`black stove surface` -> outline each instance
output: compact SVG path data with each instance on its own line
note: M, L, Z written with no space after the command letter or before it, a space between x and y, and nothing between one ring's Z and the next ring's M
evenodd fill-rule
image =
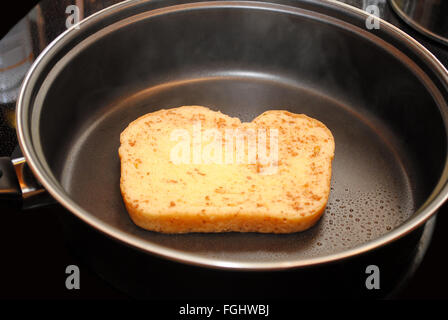
M49 207L33 209L26 212L14 209L2 210L3 221L0 225L0 240L2 252L0 271L1 283L0 298L129 298L130 295L110 285L103 275L94 271L86 260L78 255L66 242L63 228L60 223L60 216L70 214L57 203ZM427 236L423 236L418 249L414 256L405 281L383 296L394 298L448 298L448 293L445 289L448 285L448 278L446 274L448 263L445 257L445 243L448 243L448 233L444 231L448 224L448 205L444 205L439 211L436 222L432 221L427 228ZM36 57L51 40L65 30L65 9L72 1L43 0L38 6L29 20L32 48L32 56ZM380 7L381 17L397 26L419 41L435 55L448 68L448 48L421 35L410 28L395 15L386 1L352 1L341 1L362 8L370 4L376 4ZM14 101L0 103L0 156L15 156L19 154L14 127ZM67 290L65 284L67 276L65 272L68 265L77 265L82 272L81 284L82 290ZM82 5L83 15L87 16L118 1L110 0L76 1ZM430 235L433 231L432 241Z

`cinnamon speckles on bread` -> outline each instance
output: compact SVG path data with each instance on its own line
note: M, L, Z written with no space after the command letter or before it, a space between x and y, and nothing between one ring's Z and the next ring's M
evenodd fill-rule
M265 112L249 123L243 123L239 120L201 106L186 106L149 113L132 122L121 134L119 153L121 164L121 175L120 186L124 202L131 218L137 225L145 229L167 233L208 232L224 232L229 231L275 233L288 233L306 230L318 221L325 208L330 191L331 165L334 153L334 139L328 128L320 122L307 116L280 110L273 110Z

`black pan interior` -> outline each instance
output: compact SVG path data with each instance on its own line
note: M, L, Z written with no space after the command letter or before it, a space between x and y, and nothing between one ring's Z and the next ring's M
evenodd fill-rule
M445 161L446 136L438 105L417 66L404 55L367 31L303 11L289 12L229 5L225 6L178 10L154 16L146 15L115 27L81 44L64 57L57 68L53 69L45 81L44 98L36 103L33 118L39 133L34 139L41 145L44 158L69 196L84 209L107 224L145 241L203 257L211 257L230 262L250 262L297 261L304 258L317 257L343 251L379 237L405 222L426 199L436 185ZM131 121L148 112L182 105L205 105L248 122L265 110L279 108L298 113L304 113L325 123L334 134L336 146L330 201L324 215L318 224L306 232L286 235L247 233L165 235L142 230L131 222L123 205L119 189L119 134Z

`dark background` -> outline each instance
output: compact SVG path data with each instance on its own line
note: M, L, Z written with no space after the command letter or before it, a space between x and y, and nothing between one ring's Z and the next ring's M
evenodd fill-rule
M0 209L2 219L0 225L0 298L115 298L119 299L128 298L125 294L114 288L90 269L88 265L70 249L65 241L59 219L59 215L70 214L56 204L49 207L22 212L17 209ZM448 277L446 272L448 265L445 246L448 241L448 233L444 229L448 227L448 205L444 205L439 212L432 242L423 261L413 277L393 298L408 298L448 299ZM37 56L47 44L65 29L66 5L83 3L84 17L119 1L109 0L87 0L83 1L45 0L39 3L39 18L45 23L41 26L31 20L30 31L33 43L33 57ZM13 120L14 116L15 102L0 105L0 156L8 156L18 151ZM426 46L432 52L448 67L448 47L444 47L415 32L404 24L391 10L385 1L377 1L381 9L381 17L399 27ZM10 9L3 23L1 37L38 1L21 2L22 11ZM79 266L81 271L81 290L68 291L65 287L65 268L71 264ZM363 1L343 1L362 8Z

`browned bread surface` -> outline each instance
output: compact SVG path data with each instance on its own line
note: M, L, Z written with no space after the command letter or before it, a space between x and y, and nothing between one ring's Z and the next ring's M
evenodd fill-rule
M219 232L235 231L242 232L288 233L306 230L316 223L324 211L330 191L331 165L334 154L334 139L329 129L320 122L305 115L281 110L273 110L265 112L249 123L243 123L239 120L201 106L185 106L146 114L134 121L121 133L119 153L121 164L121 176L120 185L122 196L128 212L134 223L145 229L164 233ZM276 148L270 144L271 130L278 130L278 161L272 159L266 164L257 156L255 163L249 160L249 152L246 148L243 161L237 162L236 139L227 150L224 145L231 136L226 136L226 129L230 132L236 129L247 132L256 132L257 142L259 129L266 130L267 155ZM175 146L186 141L173 134L173 130L190 134L190 156ZM206 161L194 155L194 150L208 150L215 161ZM213 141L223 143L222 154L207 148ZM207 129L216 129L222 135L208 136L204 135ZM198 132L202 132L202 140L192 139ZM183 155L183 161L174 160L173 155ZM212 140L219 136L223 140Z

